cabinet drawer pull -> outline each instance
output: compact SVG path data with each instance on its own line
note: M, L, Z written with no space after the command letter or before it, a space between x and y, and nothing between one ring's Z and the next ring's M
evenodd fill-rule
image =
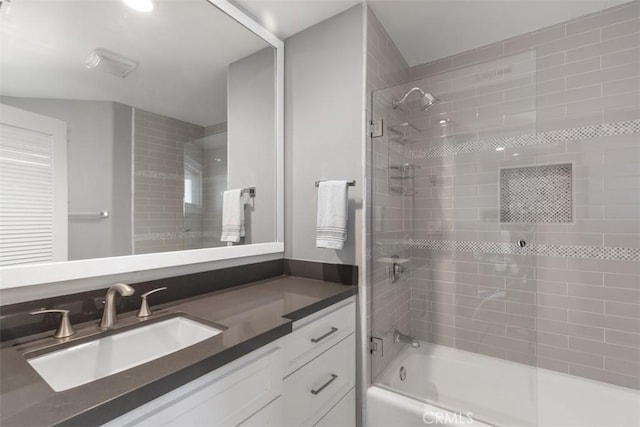
M317 343L323 340L332 334L338 331L338 328L334 327L332 327L330 331L323 335L317 338L312 338L310 342Z
M320 388L316 389L312 389L311 392L313 395L317 395L321 392L327 387L336 379L339 377L335 374L331 374L331 379L330 379L323 385Z

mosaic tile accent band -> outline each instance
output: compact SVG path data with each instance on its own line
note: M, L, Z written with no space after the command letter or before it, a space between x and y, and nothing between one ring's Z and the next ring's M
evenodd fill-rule
M640 120L631 120L576 128L507 137L476 141L465 141L449 143L445 145L427 147L416 150L409 150L406 156L410 159L419 159L433 157L439 157L467 153L494 150L499 147L510 148L537 145L558 142L564 142L606 136L634 133L640 133Z
M135 170L135 176L141 177L161 179L171 180L176 181L180 181L184 180L184 176L180 174L172 173L161 172L149 170Z
M207 237L208 238L220 238L220 231L191 231L187 232L175 232L155 233L135 234L135 241L165 240L171 240Z
M500 214L501 222L510 223L571 223L573 218L572 169L572 164L558 164L554 165L533 166L501 169L500 174Z
M606 247L567 245L530 244L522 248L516 243L481 242L465 241L441 241L431 240L411 239L406 243L415 248L445 251L470 252L477 252L499 254L536 255L577 258L598 259L632 261L640 261L640 248Z

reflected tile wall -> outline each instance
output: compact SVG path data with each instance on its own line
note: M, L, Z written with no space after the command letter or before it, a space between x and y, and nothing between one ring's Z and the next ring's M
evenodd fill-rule
M185 143L204 137L204 128L185 122L138 109L135 112L134 149L134 253L138 254L181 250L184 246L185 234L181 231L185 226L183 215L184 172L184 159L183 148Z

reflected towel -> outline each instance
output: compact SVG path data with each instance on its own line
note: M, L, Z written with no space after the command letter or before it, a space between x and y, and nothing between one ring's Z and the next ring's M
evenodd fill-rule
M347 237L348 200L347 181L324 181L319 183L318 194L317 225L317 233L316 246L320 248L342 249Z
M245 203L242 189L233 189L231 190L224 191L223 196L222 228L221 241L226 242L239 243L241 238L245 236L244 219L244 207Z

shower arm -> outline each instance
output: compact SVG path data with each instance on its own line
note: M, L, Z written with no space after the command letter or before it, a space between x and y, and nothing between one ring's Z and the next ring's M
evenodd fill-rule
M426 95L424 91L420 88L419 87L415 87L411 89L399 100L394 100L393 102L393 106L396 107L405 101L409 95L416 91L418 91L422 96Z

